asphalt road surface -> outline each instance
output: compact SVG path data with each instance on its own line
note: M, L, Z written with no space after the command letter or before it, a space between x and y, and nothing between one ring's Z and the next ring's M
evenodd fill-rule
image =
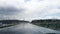
M52 33L60 33L60 31L58 31L46 28L37 26L30 23L23 23L13 26L1 29L0 30L0 34L39 34Z

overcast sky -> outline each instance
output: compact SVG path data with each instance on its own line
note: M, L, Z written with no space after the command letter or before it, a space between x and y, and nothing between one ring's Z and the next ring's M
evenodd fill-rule
M41 19L60 19L60 0L0 0L0 20L1 20L5 19L3 20L9 19L13 19L24 20L28 20Z

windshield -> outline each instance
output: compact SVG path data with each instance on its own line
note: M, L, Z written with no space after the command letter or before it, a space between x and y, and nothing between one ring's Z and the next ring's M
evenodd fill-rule
M60 34L60 0L0 0L0 34Z

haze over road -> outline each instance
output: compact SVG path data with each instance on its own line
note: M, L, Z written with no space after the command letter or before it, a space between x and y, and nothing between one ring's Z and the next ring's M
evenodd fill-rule
M20 24L6 28L5 28L1 30L0 29L0 34L39 34L52 33L59 33L60 31L53 30L46 28L37 26L30 23L22 23Z

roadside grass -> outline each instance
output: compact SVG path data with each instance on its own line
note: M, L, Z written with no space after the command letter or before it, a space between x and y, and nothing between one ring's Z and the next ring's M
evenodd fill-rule
M60 24L35 24L35 25L47 28L55 30L60 30Z
M12 26L16 25L18 24L6 24L8 25L0 26L0 30L1 29Z

